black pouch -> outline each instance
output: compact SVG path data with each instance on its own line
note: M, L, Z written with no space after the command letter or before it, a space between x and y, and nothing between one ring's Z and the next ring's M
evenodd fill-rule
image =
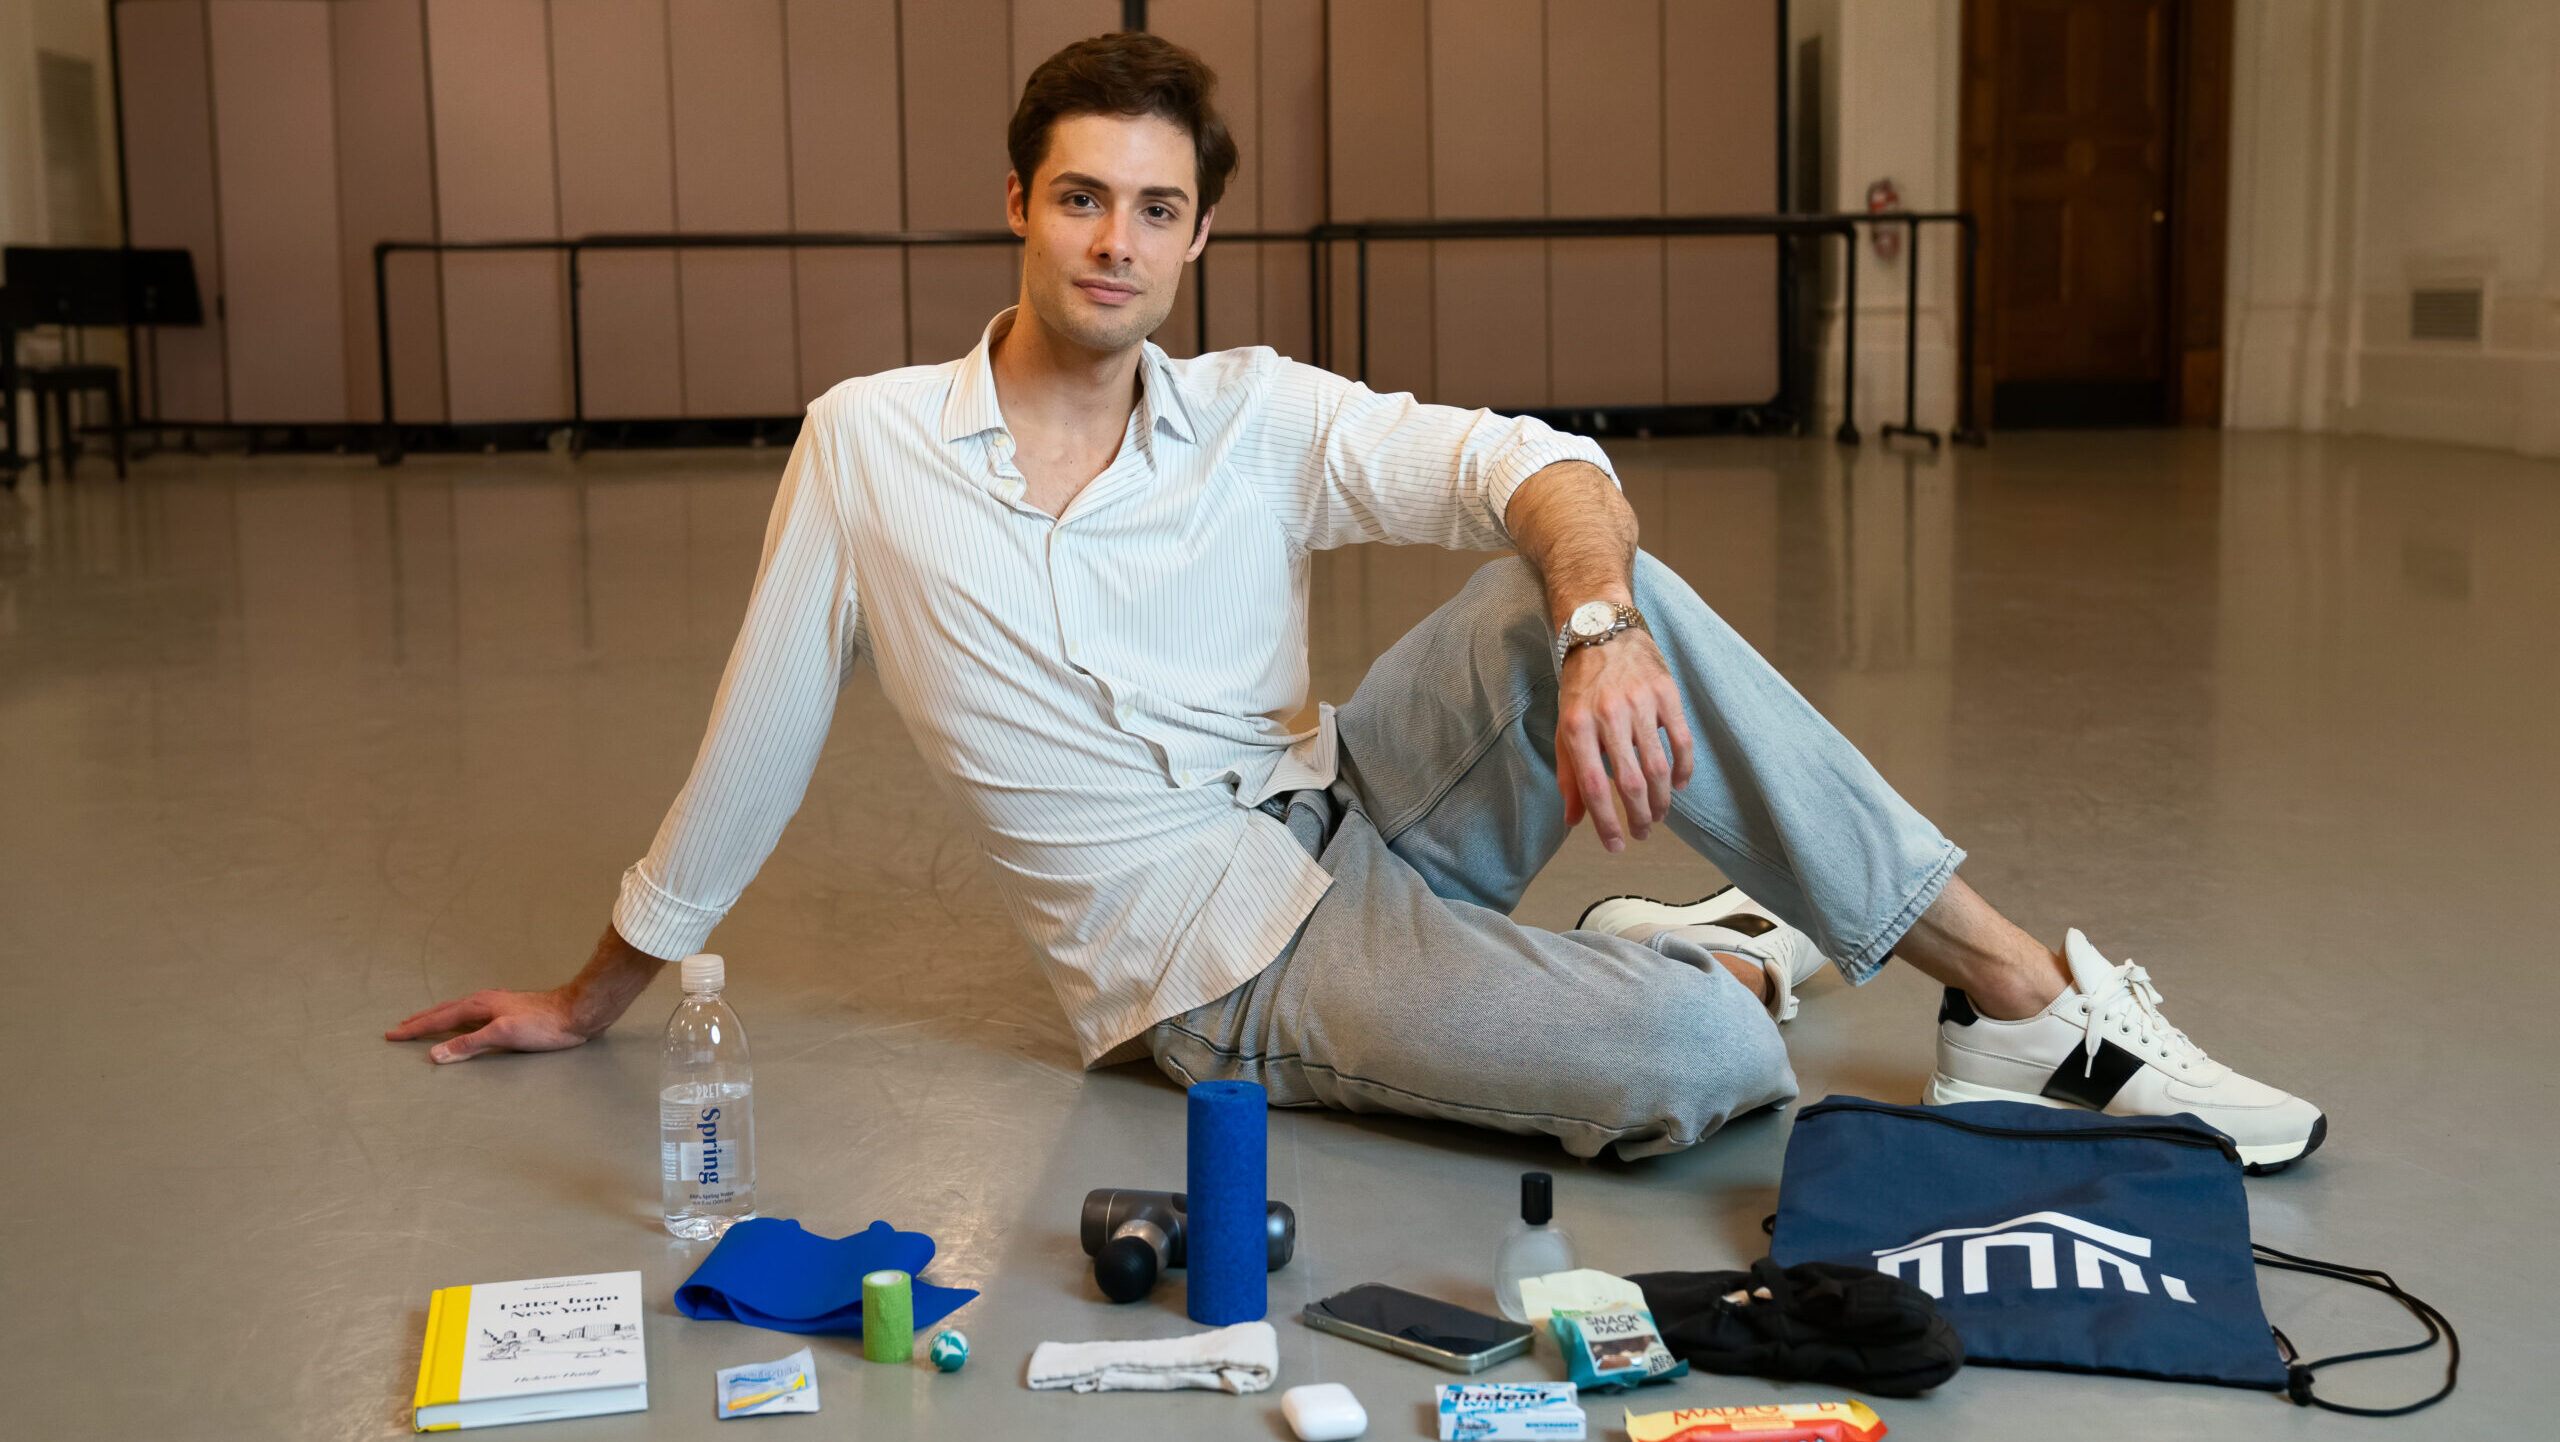
M1628 1278L1643 1290L1666 1347L1701 1370L1723 1374L1821 1382L1890 1397L1914 1396L1945 1381L1964 1365L1964 1346L1929 1294L1896 1276L1845 1264L1810 1262L1783 1269L1765 1257L1746 1271L1648 1273Z

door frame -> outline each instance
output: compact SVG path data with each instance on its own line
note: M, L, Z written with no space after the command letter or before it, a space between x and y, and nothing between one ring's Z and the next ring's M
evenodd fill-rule
M2168 238L2163 290L2161 395L2163 421L2173 425L2217 426L2221 423L2234 0L2169 0L2173 36ZM1997 62L1999 22L2008 0L1963 0L1960 95L1960 204L1982 220L1977 279L1998 273L2007 260L1996 155L2002 109ZM2000 366L1993 286L1979 282L1974 288L1975 362L1968 378L1976 415L1990 417Z

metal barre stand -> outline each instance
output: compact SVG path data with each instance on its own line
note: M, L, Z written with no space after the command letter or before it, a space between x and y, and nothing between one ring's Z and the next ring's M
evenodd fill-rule
M1984 443L1972 415L1973 292L1976 225L1969 212L1865 214L1759 214L1573 219L1325 222L1302 231L1218 232L1213 239L1239 244L1295 243L1307 246L1310 340L1318 359L1330 364L1337 352L1329 312L1334 244L1349 241L1356 253L1354 378L1366 381L1369 367L1369 245L1373 241L1721 236L1834 236L1842 240L1842 418L1833 436L1841 445L1860 443L1854 416L1858 288L1855 240L1859 224L1907 224L1911 238L1906 300L1904 419L1883 427L1880 434L1924 436L1935 449L1940 437L1916 425L1916 365L1919 228L1925 223L1956 223L1961 233L1958 416L1952 437L1961 443ZM589 250L807 249L1015 245L1020 240L1004 230L714 234L603 234L576 238L485 241L380 241L372 249L381 415L376 456L382 465L397 465L404 457L396 406L386 261L394 253L553 252L565 255L567 268L571 415L554 424L567 427L571 454L583 453L588 429L584 394L581 257ZM1205 249L1191 275L1198 350L1208 349L1207 260Z

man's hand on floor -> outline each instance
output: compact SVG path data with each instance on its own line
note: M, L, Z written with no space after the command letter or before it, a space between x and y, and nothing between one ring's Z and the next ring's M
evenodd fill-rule
M652 981L665 962L630 945L608 924L590 960L576 978L561 987L538 991L485 990L418 1012L385 1033L386 1041L409 1041L448 1030L464 1033L431 1047L429 1057L438 1064L462 1061L489 1051L549 1051L576 1047L609 1028Z
M1649 632L1631 631L1602 644L1576 647L1565 658L1561 679L1556 747L1558 783L1569 825L1577 825L1587 811L1606 850L1623 851L1629 832L1640 841L1667 815L1673 792L1687 784L1693 773L1693 744L1676 684Z
M416 1013L385 1033L386 1040L405 1041L450 1030L464 1033L431 1047L429 1057L437 1063L461 1061L488 1051L546 1051L581 1046L593 1034L579 1028L567 987L527 992L490 989Z

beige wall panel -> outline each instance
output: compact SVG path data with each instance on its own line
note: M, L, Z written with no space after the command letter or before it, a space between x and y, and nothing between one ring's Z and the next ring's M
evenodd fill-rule
M560 233L552 145L552 106L547 9L542 0L427 0L438 202L444 238L451 241L553 237Z
M1545 177L1543 0L1433 0L1430 32L1431 216L1442 219L1529 217L1545 213Z
M158 374L144 373L141 406L173 422L221 423L227 416L222 329L217 308L221 282L218 209L214 180L209 77L203 0L127 0L117 8L125 172L130 193L129 232L134 245L190 250L207 322L202 328L168 328L157 336Z
M1445 219L1537 216L1545 202L1543 0L1432 0L1430 64L1432 216ZM1542 241L1443 242L1434 247L1437 398L1449 404L1524 407L1543 405L1548 389L1546 257Z
M1340 220L1410 218L1427 214L1430 192L1429 114L1426 100L1428 16L1425 0L1367 0L1331 9L1329 45L1330 158L1333 215ZM1426 400L1433 398L1431 253L1429 243L1391 243L1371 246L1368 383L1381 391L1409 391ZM1336 274L1340 322L1335 360L1347 374L1358 367L1355 257L1347 245L1338 258Z
M1241 242L1205 258L1213 262L1206 271L1209 296L1209 345L1219 350L1264 343L1262 298L1263 270L1259 253L1263 246Z
M337 422L347 419L344 297L341 289L336 150L329 9L300 0L220 0L208 14L225 284L231 419L237 422Z
M1195 285L1199 273L1196 267L1186 266L1178 281L1175 302L1164 323L1148 338L1171 355L1184 358L1198 353Z
M564 260L554 253L455 253L444 256L442 287L446 304L446 364L452 421L457 424L522 422L565 419L570 411Z
M1550 241L1552 406L1661 404L1665 399L1663 357L1663 241L1645 238Z
M1429 116L1427 106L1427 10L1424 0L1365 0L1333 8L1330 18L1329 78L1332 217L1339 220L1406 219L1427 215L1430 195Z
M897 0L786 0L791 145L793 228L804 231L897 230L905 227L900 135Z
M1433 300L1434 256L1429 242L1378 242L1371 245L1370 385L1381 392L1409 392L1425 402L1439 399L1434 385ZM1346 366L1353 364L1356 333L1345 330L1341 358ZM1342 275L1347 290L1353 277L1347 268Z
M1239 164L1219 203L1215 224L1234 232L1259 229L1262 223L1258 0L1152 0L1148 29L1197 52L1220 77L1215 99L1239 150ZM1207 270L1210 346L1226 350L1260 341L1262 268L1252 247L1240 245L1212 258ZM1199 349L1195 316L1179 316L1187 349Z
M1547 97L1550 213L1559 216L1615 216L1662 213L1661 0L1550 0L1550 22L1547 28ZM1765 67L1774 44L1760 54Z
M671 49L677 222L686 232L773 232L791 228L790 136L782 0L666 0Z
M447 392L446 306L443 291L444 271L440 256L425 252L400 252L387 256L384 270L394 342L392 357L397 420L410 424L438 424L452 419ZM365 359L361 375L350 371L351 414L357 420L380 420L379 360L373 337L371 258L368 243L362 280ZM431 226L415 237L434 239Z
M785 416L801 410L791 253L778 251L694 251L679 256L684 336L684 414L698 417Z
M1003 133L1016 99L1009 77L1009 55L993 38L1006 35L1010 12L1005 0L934 0L902 6L907 212L911 229L989 229L1003 226L1007 163ZM927 330L918 329L916 359L940 358L924 346ZM963 261L945 269L967 274L973 263ZM915 312L923 327L925 310Z
M1255 343L1270 345L1284 355L1310 363L1316 362L1309 308L1310 288L1306 245L1279 243L1258 247L1262 281L1260 293L1263 308ZM1212 335L1223 346L1225 339Z
M1548 133L1550 213L1559 216L1620 216L1662 213L1661 10L1657 0L1551 0L1548 33ZM1664 399L1662 243L1654 240L1551 241L1551 392L1554 406L1657 404Z
M557 237L559 222L553 158L548 12L541 0L426 0L440 225L446 241ZM555 419L569 414L564 265L556 254L448 254L442 263L448 388L452 420L461 424Z
M1122 6L1115 0L1012 0L1009 7L1010 59L1007 75L1006 113L1008 117L1032 71L1058 50L1075 41L1121 29ZM1165 29L1158 15L1170 5L1151 6L1148 29L1161 32Z
M897 0L786 0L794 229L806 231L896 230L906 225L900 129ZM897 367L906 361L906 306L903 263L895 250L812 250L794 253L799 395L811 400L845 378Z
M1333 241L1320 246L1318 274L1315 283L1323 289L1322 305L1326 313L1325 339L1327 353L1319 363L1341 375L1356 377L1359 361L1356 329L1354 247L1346 242Z
M673 133L668 82L669 56L666 0L551 0L553 105L561 231L568 235L672 230L675 226Z
M1326 135L1325 10L1322 0L1261 0L1258 79L1256 90L1260 224L1267 229L1302 229L1321 221L1326 215Z
M585 413L599 419L672 417L686 414L683 330L679 315L677 256L671 251L586 251L580 259L580 346Z
M1261 0L1257 98L1261 223L1266 230L1302 229L1324 219L1326 198L1325 13L1322 0ZM1272 245L1263 247L1260 327L1257 338L1300 360L1314 360L1306 250L1302 245Z
M1670 0L1664 14L1665 207L1672 213L1769 212L1779 205L1776 75L1769 59L1777 45L1775 10L1766 0ZM1760 403L1774 396L1779 386L1777 242L1750 238L1690 238L1668 242L1666 266L1666 395L1672 404Z
M891 249L809 249L795 252L800 392L805 404L845 379L895 368L906 364L906 307L904 271L898 252Z
M436 232L421 0L341 0L332 8L342 281L349 416L362 422L381 419L379 357L372 262L373 245L382 240L434 240ZM391 318L395 404L403 421L430 423L444 420L441 320L436 264L430 255L401 253L389 257L385 270Z
M1445 404L1513 409L1545 406L1549 392L1545 244L1536 240L1438 242L1434 259L1437 382L1435 398Z
M1759 404L1775 398L1780 378L1777 251L1774 240L1747 237L1693 237L1668 240L1665 265L1666 399L1670 404Z
M679 229L689 232L779 232L791 228L789 134L781 0L668 0L676 166L676 212ZM686 414L698 416L787 415L801 406L791 257L784 251L692 251L679 255Z
M667 231L675 229L674 170L666 0L551 0L553 86L561 230L566 235ZM586 414L599 419L676 416L683 413L682 339L675 256L670 252L588 252L581 258L581 350Z
M1019 293L1019 249L1008 247L918 249L909 260L910 356L916 364L934 364L962 356L977 344L986 324L997 312L1014 303Z
M1778 208L1776 9L1768 0L1667 0L1663 17L1663 110L1665 207L1672 213L1771 212Z

